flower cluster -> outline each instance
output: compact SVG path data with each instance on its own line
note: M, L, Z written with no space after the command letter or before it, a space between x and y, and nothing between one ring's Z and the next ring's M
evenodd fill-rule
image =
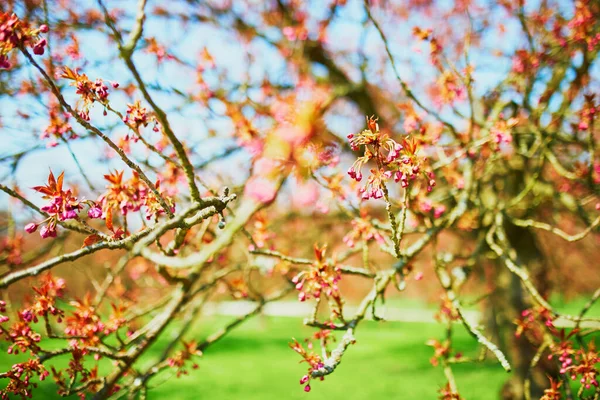
M306 271L302 271L291 280L296 284L296 289L300 292L298 297L300 301L304 301L312 297L318 299L323 294L336 300L341 300L338 284L341 278L341 272L339 268L332 263L332 261L325 258L326 245L320 248L315 244L314 251L315 249L316 262Z
M530 340L539 343L543 340L544 330L550 333L553 340L550 346L550 354L547 359L557 358L560 368L559 372L568 376L573 380L579 380L583 389L600 388L598 380L599 371L596 365L600 363L600 355L592 342L588 344L578 348L575 341L578 330L574 329L568 332L564 329L557 329L554 325L552 316L548 310L539 307L522 311L522 318L516 322L518 326L516 335L527 334ZM547 390L547 399L553 399L561 397L550 397L559 392L557 386L553 384L551 388Z
M598 8L594 8L592 4L594 2L578 1L575 4L575 11L572 19L568 22L567 26L571 30L570 35L572 40L585 43L589 52L593 52L600 42L600 33L596 30Z
M35 55L43 55L47 44L47 39L39 37L41 33L47 33L49 30L47 25L42 25L38 28L31 28L27 22L21 20L13 13L8 13L0 12L0 69L8 69L12 66L8 59L8 54L14 49L26 45L31 47Z
M511 118L507 120L498 120L495 124L490 130L490 132L496 144L499 145L502 143L507 143L507 144L512 142L512 135L511 130L517 125L519 121L517 118Z
M172 368L177 368L176 376L179 377L182 375L186 375L189 373L185 368L185 363L189 360L194 356L201 356L202 352L198 349L198 345L195 341L187 342L182 342L184 349L177 352L171 357L167 359L167 364ZM199 367L197 363L192 363L192 369L196 369Z
M240 299L247 298L249 294L249 290L248 285L244 279L240 277L236 277L228 280L223 280L224 289L235 299Z
M460 394L454 391L451 387L449 383L448 383L437 392L441 395L438 398L441 400L460 400L464 399L460 396Z
M37 375L42 382L49 374L48 372L38 359L32 359L22 363L18 363L13 365L10 371L6 372L6 378L8 378L9 382L5 388L0 391L0 399L5 400L10 399L9 394L19 396L23 399L32 398L32 390L36 388L39 384L32 382L32 378Z
M255 214L254 221L254 229L252 232L252 238L254 242L258 248L262 248L266 246L268 242L275 238L275 234L274 234L268 230L268 223L267 214L263 212L259 212ZM254 245L250 245L250 250L255 250Z
M17 354L29 351L36 354L39 350L38 344L42 337L31 328L30 324L38 322L38 317L42 317L46 318L49 314L57 317L57 321L60 322L64 312L56 307L56 299L62 297L64 293L65 283L63 279L53 277L51 274L47 274L42 277L40 286L32 289L37 293L32 304L24 308L17 314L18 318L8 329L0 326L0 335L4 336L5 340L11 343L8 349L8 354ZM6 312L6 304L0 300L0 312ZM8 317L0 315L0 324L10 321Z
M421 174L425 177L427 184L427 190L430 191L435 184L433 172L426 173L422 168L427 159L418 155L419 147L415 138L405 137L400 145L386 134L380 131L376 119L370 116L367 120L367 128L357 135L349 134L350 146L355 152L364 147L364 154L357 159L349 169L348 174L357 181L361 181L363 177L361 170L364 165L373 160L377 167L370 170L371 174L365 186L360 189L363 199L380 198L384 195L383 188L384 182L393 177L396 182L400 182L403 188L407 188L410 181L415 179Z
M309 366L307 374L303 376L300 380L300 384L304 386L304 392L310 392L311 388L310 383L311 377L312 372L324 367L323 361L321 357L312 350L312 343L308 342L308 351L295 339L292 340L294 341L288 345L303 358L303 362L307 362ZM323 380L324 376L319 379Z
M440 218L446 211L446 205L433 201L430 199L420 195L416 197L419 211L425 215L431 215L435 219Z
M540 64L540 59L537 54L528 52L529 51L521 49L516 51L512 59L512 71L516 74L520 74L530 75L535 73Z
M15 234L15 235L3 238L0 242L0 258L9 266L13 266L21 264L23 260L22 258L23 244L24 244L23 235L19 234Z
M153 132L159 132L158 122L155 117L151 116L147 109L141 106L141 102L138 100L132 104L128 104L127 113L123 120L132 130L139 133L140 127L142 126L146 127L150 122L154 122Z
M382 245L385 241L383 236L379 232L369 221L366 215L364 215L360 218L356 218L351 221L352 229L349 233L344 236L343 241L348 247L353 248L355 245L356 241L361 240L364 242L367 242L371 240L375 240L378 244Z
M74 81L70 84L76 88L76 93L81 96L83 103L83 108L79 111L79 115L83 120L90 121L89 112L90 106L97 102L107 107L108 103L108 98L109 94L108 87L101 78L93 82L89 79L86 74L80 74L77 70L73 70L68 67L64 67L61 77L72 81ZM112 84L113 88L117 88L118 84L114 82ZM105 108L104 114L108 114Z
M64 297L64 292L66 284L63 278L56 278L50 274L46 274L42 279L41 285L38 287L33 287L33 289L37 294L32 304L28 307L21 311L20 316L27 322L38 322L37 316L44 317L51 315L56 317L58 322L61 322L64 315L64 312L56 306L56 299Z
M287 26L282 29L283 34L288 41L305 41L308 37L308 32L306 28L302 24L297 26Z
M525 333L532 336L533 340L537 341L541 340L542 333L539 329L539 322L542 321L544 326L549 327L553 326L552 321L552 316L548 310L542 307L534 308L523 310L521 314L521 318L515 321L517 328L514 336L519 337Z
M441 342L436 339L430 339L425 343L429 346L433 347L434 351L434 355L431 357L430 362L433 366L438 366L440 360L448 358L451 352L450 343L448 340Z
M96 207L93 202L79 200L73 194L72 189L63 190L64 171L56 179L51 170L50 172L46 186L37 186L32 188L43 195L43 199L49 200L49 203L42 207L40 210L50 215L47 219L38 223L30 223L25 226L25 231L32 233L36 231L39 225L45 224L40 231L41 238L56 237L57 233L56 227L59 222L78 218L78 213L86 203L90 208L88 215L91 218L97 218Z
M583 349L579 349L576 354L575 361L572 365L567 368L567 375L568 373L573 381L580 377L579 381L585 389L589 389L593 386L597 389L599 388L598 377L599 372L596 365L600 363L600 355L592 343L590 344L587 350Z
M560 392L560 388L562 385L562 381L560 380L554 381L550 376L549 378L551 386L551 387L544 390L544 393L540 400L561 400L563 399L561 391Z
M158 63L162 62L166 59L171 60L175 59L175 57L167 52L166 47L158 42L155 38L150 37L145 39L147 46L145 50L147 53L155 55Z
M90 393L96 393L100 386L98 380L98 367L96 366L88 370L84 364L85 360L84 357L90 353L84 348L79 348L76 343L71 343L70 354L72 357L68 365L64 370L69 377L63 377L63 371L58 371L53 365L51 368L53 379L58 387L58 394L65 397L72 393L72 384L78 376L80 381L86 387L86 391ZM82 400L86 398L85 392L80 392L78 397Z
M73 384L77 378L85 387L87 392L97 392L100 383L97 368L88 369L84 357L91 353L87 346L98 345L104 336L113 333L125 324L124 312L126 308L113 306L113 311L108 322L103 324L91 303L89 295L82 301L70 303L73 308L65 318L65 312L57 307L57 301L64 296L66 285L63 279L55 277L48 273L42 276L40 284L32 289L36 294L31 302L16 314L17 321L7 328L1 326L10 319L0 314L0 336L9 344L7 352L11 354L29 353L31 358L25 362L13 365L12 369L2 375L10 380L6 388L0 390L0 399L8 399L9 394L17 395L24 399L32 397L31 390L37 386L30 381L32 377L37 376L43 381L49 374L42 365L41 357L48 352L39 347L42 336L33 329L40 316L45 320L46 331L49 337L57 337L48 318L52 314L58 323L63 323L67 326L64 331L69 342L67 350L72 357L67 367L61 372L52 367L52 374L59 388L59 394L67 396L72 393ZM6 303L0 300L0 312L6 312ZM79 397L86 398L82 391ZM95 359L99 360L99 355L95 353ZM68 377L62 377L65 371Z
M91 298L87 295L83 300L77 301L71 301L70 304L74 309L65 319L66 328L64 333L69 336L77 337L84 346L92 346L97 345L100 341L100 335L110 333L98 315L95 308L91 303Z
M19 314L20 321L13 323L8 330L0 326L0 331L4 336L6 341L13 343L8 347L7 354L15 354L24 353L28 351L36 354L39 350L39 343L41 339L41 335L33 330L30 326L30 321L26 321L27 315Z
M443 49L442 45L439 41L433 34L432 28L424 29L417 26L413 27L413 36L414 36L421 41L429 42L430 46L429 50L430 60L431 64L435 66L441 66L441 56Z
M119 209L122 215L127 215L128 212L140 211L141 207L146 207L146 219L157 218L165 212L154 194L140 178L138 174L134 172L132 177L128 180L123 180L123 171L116 171L103 177L110 183L107 187L107 191L99 198L98 202L102 205L102 209L106 212L110 209ZM172 207L174 207L171 199L165 197ZM157 189L161 186L159 181L156 184Z
M436 102L441 105L446 104L451 104L456 101L463 100L466 96L466 90L462 85L458 76L450 71L446 70L441 74L436 83Z
M440 308L434 316L435 319L440 322L458 321L460 318L458 311L454 306L451 300L446 296L448 295L443 295L440 304Z
M580 121L577 127L578 130L583 131L588 130L593 124L594 118L596 113L598 109L598 106L595 102L595 94L588 94L584 96L585 100L584 106L579 113Z
M50 119L49 124L40 136L40 139L46 139L50 138L52 140L48 143L48 147L54 147L58 144L57 139L63 139L65 138L74 139L78 138L69 122L70 115L68 113L60 111L57 106L50 107L49 115Z
M550 331L555 340L550 346L551 354L547 357L550 359L556 357L560 365L560 373L569 375L572 380L576 380L580 376L580 383L588 390L591 386L600 387L597 378L599 372L596 366L600 361L600 355L592 342L587 347L587 351L585 348L575 349L572 340L579 331L575 328L566 334L565 329L558 330L552 326L548 326Z

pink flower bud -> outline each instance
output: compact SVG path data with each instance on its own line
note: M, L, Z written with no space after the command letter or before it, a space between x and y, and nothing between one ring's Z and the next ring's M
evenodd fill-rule
M92 219L97 219L102 217L102 210L99 206L95 205L88 210L88 217Z
M306 392L310 392L311 388L310 385L307 384L304 388L305 393Z
M26 232L31 234L37 230L37 224L34 223L30 223L26 225L25 228L24 228Z
M44 38L43 38L35 44L33 48L33 53L37 55L43 55L45 49L44 49L47 43L46 39Z
M301 378L300 383L300 384L304 384L308 382L309 378L309 376L307 375L305 375Z
M11 67L11 63L8 61L8 57L7 57L4 55L0 55L0 69L8 69Z
M52 237L56 237L57 233L56 232L56 228L52 226L51 228L49 225L46 225L42 227L40 231L40 236L45 239L45 238Z
M434 211L434 218L440 218L446 210L446 207L443 205L440 206L435 208Z
M45 24L44 24L39 27L39 31L43 33L47 33L49 31L49 27Z

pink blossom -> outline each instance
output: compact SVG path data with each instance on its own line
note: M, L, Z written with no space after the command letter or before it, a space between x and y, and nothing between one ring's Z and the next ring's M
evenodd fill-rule
M418 121L416 117L412 115L410 115L405 118L403 125L405 132L410 132L416 129L417 127Z
M26 232L31 234L37 230L38 225L34 223L30 223L26 225L24 229L25 229Z
M257 160L254 164L254 175L262 175L264 176L270 174L278 167L278 163L274 160L269 158L264 157Z
M11 67L11 63L8 61L8 57L5 55L0 55L0 69L8 69Z
M272 180L262 177L255 177L250 178L245 187L244 191L247 196L251 197L256 200L263 203L268 203L274 200L277 192L277 187L276 183Z
M299 146L306 142L310 133L310 131L301 127L289 124L282 124L276 132L277 137L281 138L292 146Z
M40 231L40 236L45 239L46 238L51 237L55 237L57 236L56 227L52 225L46 225L42 227Z
M282 31L287 40L291 41L295 40L296 37L295 32L293 27L289 26L285 27L284 27Z
M35 44L33 48L33 53L37 55L43 55L45 50L45 47L47 43L47 39L43 38Z
M440 206L434 208L434 218L440 218L446 210L446 208L444 205L440 205Z
M93 207L90 207L89 211L88 209L88 217L92 219L102 218L102 210L99 206L95 205Z
M354 179L359 182L362 180L362 176L363 177L361 172L359 168L358 170L353 166L348 169L348 175L353 179Z
M421 211L427 213L425 212L430 212L432 209L432 204L430 200L424 200L420 205Z
M299 185L295 191L293 199L296 204L301 208L308 207L315 204L319 197L319 192L316 183L312 182L307 182Z
M64 220L73 219L77 218L77 214L75 210L72 209L68 210L64 210L59 219Z

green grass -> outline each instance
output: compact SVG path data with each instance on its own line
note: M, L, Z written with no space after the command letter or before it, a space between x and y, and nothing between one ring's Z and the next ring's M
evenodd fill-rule
M304 327L300 318L275 318L257 317L247 322L205 352L198 361L200 369L190 371L190 375L176 378L172 371L159 375L150 382L149 400L223 399L263 400L277 399L329 400L396 399L437 399L437 391L445 382L442 370L431 366L429 360L433 353L432 348L424 344L429 338L443 338L443 328L440 324L363 321L355 333L357 343L349 348L337 370L322 382L313 382L311 394L304 393L298 379L307 372L306 363L299 364L300 357L287 346L293 336L300 340L311 335L315 330ZM498 398L501 386L508 376L493 358L479 364L460 364L453 367L460 392L468 400L484 400ZM474 356L478 345L458 323L455 329L454 347L466 356ZM229 321L227 317L208 317L201 320L201 326L194 328L192 337L201 340ZM150 365L170 340L168 332L163 334L136 366ZM582 298L566 302L557 299L553 302L559 311L576 315L588 299ZM34 399L59 399L55 386L49 378L34 393ZM7 342L0 342L0 371L7 371L13 363L22 361L23 357L6 354ZM429 312L436 307L417 301L409 302L397 300L395 306L411 309L420 309ZM59 369L68 363L68 356L52 360ZM107 360L100 364L101 373L107 373L113 368ZM587 316L600 316L600 304L595 304ZM43 348L55 348L58 344L45 340Z
M365 321L356 332L357 343L349 348L337 370L322 382L313 382L311 394L304 393L298 380L306 373L306 363L299 364L300 357L287 346L293 335L300 340L314 332L306 328L296 318L257 318L246 323L207 351L199 361L200 369L190 371L190 375L176 379L170 372L157 376L149 385L154 388L149 392L149 400L170 399L241 399L245 400L274 399L334 400L351 399L437 399L437 391L445 382L442 370L431 366L429 360L433 349L424 344L430 337L442 338L442 327L436 324L376 322ZM465 364L455 366L457 383L462 395L469 400L497 398L501 386L507 375L493 359L481 364ZM461 327L457 326L455 344L469 356L477 348L476 343ZM34 394L34 399L59 399L51 382L44 382ZM205 319L202 329L197 329L199 339L206 331L215 329L227 321L225 317ZM140 362L146 364L159 355L169 335L165 333L155 345L154 350ZM13 356L3 355L0 359L0 370L7 370L17 358ZM68 361L64 359L55 361L61 366ZM104 364L101 369L111 369L110 365Z

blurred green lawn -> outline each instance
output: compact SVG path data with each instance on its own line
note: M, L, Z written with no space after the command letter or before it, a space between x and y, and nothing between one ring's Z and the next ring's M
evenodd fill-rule
M283 399L326 400L399 399L405 400L437 399L437 390L446 383L441 368L433 368L429 362L434 350L424 343L431 338L443 339L444 332L442 325L431 323L378 322L364 321L355 332L357 343L348 349L339 368L322 382L313 381L311 393L305 394L299 380L307 371L306 363L299 364L300 357L287 346L293 336L301 341L315 331L303 326L301 318L271 317L259 316L246 322L206 351L203 357L197 359L200 369L190 371L190 375L176 378L171 370L151 380L148 400L206 399L243 400ZM470 400L496 399L507 374L492 357L478 364L460 364L453 367L459 389L464 398ZM201 340L227 323L232 317L202 317L189 338ZM478 345L460 324L455 324L455 348L466 356L476 356ZM168 331L161 336L148 353L136 365L147 365L160 356L161 351L171 339ZM565 302L558 298L553 301L559 311L576 314L587 300L583 298L573 301ZM49 378L34 393L34 399L59 399L54 385ZM21 356L6 355L6 342L0 342L0 371L6 371L13 364L22 360ZM431 310L431 306L415 301L391 301L392 305L412 309ZM588 315L600 316L600 304L595 304ZM68 356L53 360L59 367L67 364ZM110 363L102 362L101 371L111 370ZM44 341L44 348L52 348L54 344Z
M247 322L211 348L199 360L200 369L190 371L190 375L177 378L170 372L160 375L150 382L149 400L170 399L241 399L248 400L271 399L337 400L348 399L435 399L439 388L445 383L442 370L431 366L429 359L434 351L424 343L431 337L442 338L442 327L436 324L384 322L378 323L365 320L356 331L357 343L349 348L337 370L322 382L313 381L311 393L305 393L298 380L306 373L306 363L299 364L300 357L287 346L292 336L300 340L314 332L306 328L298 318L272 318L258 317ZM464 397L470 400L496 398L503 381L508 376L493 359L481 364L465 364L455 366L457 383ZM466 350L466 355L475 352L476 343L461 326L456 325L456 346ZM34 399L59 399L52 382L46 380L34 394ZM203 332L210 328L215 329L227 321L225 317L205 319ZM0 370L6 370L18 359L3 352L0 358ZM158 357L163 344L168 341L168 334L160 338L151 357ZM64 366L68 358L56 361ZM150 362L147 356L141 363ZM105 364L102 369L111 367Z

